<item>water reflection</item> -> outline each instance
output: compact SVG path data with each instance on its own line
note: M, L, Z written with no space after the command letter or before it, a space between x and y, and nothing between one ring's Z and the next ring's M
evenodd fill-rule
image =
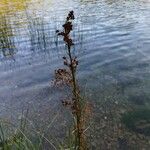
M29 22L28 23L28 28L30 40L31 47L31 51L35 51L37 50L39 51L46 50L46 49L48 46L47 41L49 40L46 38L47 34L45 28L45 24L43 18L35 18L29 19L31 21Z
M16 55L17 49L15 45L15 30L13 22L14 22L12 18L16 15L15 13L26 9L27 0L1 0L0 5L0 46L1 56L8 57L13 57L15 53Z
M0 5L0 15L6 13L4 14L12 13L18 11L25 10L27 5L27 2L30 0L1 0Z
M3 56L5 57L9 57L14 55L16 51L15 44L13 38L13 32L10 24L8 23L10 23L7 17L8 16L2 15L0 17L0 22L1 20L0 25L0 49L2 53Z

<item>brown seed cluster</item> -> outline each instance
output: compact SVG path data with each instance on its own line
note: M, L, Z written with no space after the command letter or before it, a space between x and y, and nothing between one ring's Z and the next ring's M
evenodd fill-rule
M71 109L72 114L75 115L77 111L79 111L76 107L75 101L76 102L75 98L73 98L71 99L67 100L69 99L63 100L62 101L62 105L69 108L70 109Z
M64 23L62 26L64 30L62 32L58 30L56 30L57 35L59 35L63 36L63 39L66 44L69 48L73 45L75 44L73 42L69 35L72 30L73 30L73 26L71 20L74 20L75 19L74 14L74 12L72 11L70 11L66 19L65 25Z
M64 65L70 68L70 70L72 66L75 72L78 65L78 62L77 57L72 58L71 63L70 63L66 57L63 57L64 61Z
M59 70L55 70L55 76L54 85L58 86L59 84L59 86L62 85L70 85L72 82L70 71L66 69L57 69Z

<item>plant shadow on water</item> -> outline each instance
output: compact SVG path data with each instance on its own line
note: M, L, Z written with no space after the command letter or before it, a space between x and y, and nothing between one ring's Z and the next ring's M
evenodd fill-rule
M131 130L133 130L135 132L146 135L146 136L150 136L150 109L137 109L139 110L132 111L124 114L122 118L123 123Z
M128 99L131 103L141 106L146 104L144 103L148 103L150 101L150 97L144 93L143 93L139 95L130 95Z

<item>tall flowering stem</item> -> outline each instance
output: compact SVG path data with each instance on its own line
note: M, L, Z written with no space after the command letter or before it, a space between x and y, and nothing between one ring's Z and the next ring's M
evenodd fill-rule
M80 150L86 150L87 148L85 140L84 130L85 126L85 111L86 109L82 97L81 97L79 88L76 77L76 72L78 64L78 62L77 57L73 56L72 53L72 47L74 44L72 39L71 38L70 34L73 29L72 21L75 19L73 11L70 11L66 19L66 21L64 25L63 26L63 31L61 31L57 30L56 32L58 36L62 36L65 43L67 47L67 57L63 57L65 68L66 69L61 69L55 70L55 84L59 85L60 84L67 84L72 90L72 96L71 100L63 100L62 103L65 106L69 106L71 109L72 113L75 117L76 120L74 126L74 133L75 137L74 148Z

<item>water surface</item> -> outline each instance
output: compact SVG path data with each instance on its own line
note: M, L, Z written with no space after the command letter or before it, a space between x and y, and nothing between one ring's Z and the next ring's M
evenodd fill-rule
M23 0L19 1L15 0L2 0L0 3L0 84L0 117L5 118L13 118L19 115L23 109L30 108L34 114L39 114L45 121L49 119L49 114L55 115L58 111L60 103L59 97L60 91L55 91L51 86L50 82L53 78L53 71L63 65L61 57L65 55L65 46L61 38L57 39L55 32L56 29L60 29L69 10L74 10L76 18L74 25L74 30L72 35L75 45L72 52L79 58L79 66L78 77L84 91L92 102L98 104L103 101L106 109L112 107L106 104L107 100L117 103L124 101L128 103L131 107L136 107L141 108L150 106L150 23L149 15L150 13L150 0L137 0L133 1L119 0L120 1L112 0L50 0L41 1L39 0Z

